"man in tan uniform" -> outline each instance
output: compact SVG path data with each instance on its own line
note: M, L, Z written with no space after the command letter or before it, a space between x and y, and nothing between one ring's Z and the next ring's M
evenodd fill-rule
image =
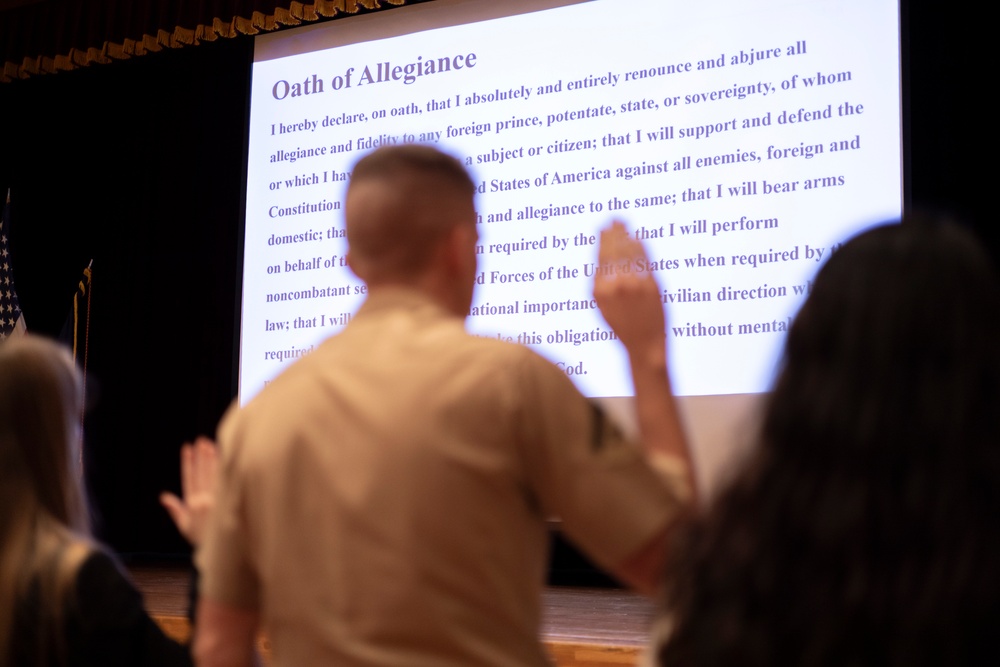
M486 665L517 667L548 664L539 640L540 600L547 559L547 517L558 516L567 535L600 564L638 588L650 591L658 581L666 532L685 502L688 460L667 380L662 309L654 280L610 272L595 286L598 302L630 354L645 452L625 440L553 365L526 348L471 336L464 329L477 271L474 185L459 162L427 146L378 149L355 165L345 207L350 267L368 284L369 296L348 327L284 372L244 408L230 410L219 429L222 463L216 511L198 558L203 578L194 653L202 665L249 665L254 631L263 626L270 637L275 665L419 666ZM642 251L619 229L603 241L601 262L611 265ZM652 471L649 456L675 474L666 478Z

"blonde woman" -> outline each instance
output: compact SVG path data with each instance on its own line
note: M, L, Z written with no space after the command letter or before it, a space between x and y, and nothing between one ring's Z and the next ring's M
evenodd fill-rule
M68 353L56 344L32 335L0 344L0 586L0 667L111 665L191 665L188 649L167 639L145 612L140 596L112 557L90 537L87 505L77 464L81 437L82 381ZM182 519L188 537L195 521L188 505L173 497L164 500L174 517ZM192 458L191 446L184 452L189 464Z

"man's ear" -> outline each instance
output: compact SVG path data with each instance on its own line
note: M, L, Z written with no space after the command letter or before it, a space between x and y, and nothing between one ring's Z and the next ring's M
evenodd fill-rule
M441 254L440 261L445 262L450 275L455 275L462 270L465 259L465 255L468 251L467 246L468 241L467 236L467 231L463 225L453 225L446 234L441 245Z
M348 249L345 256L345 260L349 269L361 280L367 283L372 277L370 272L371 266L366 264L363 258L352 252Z

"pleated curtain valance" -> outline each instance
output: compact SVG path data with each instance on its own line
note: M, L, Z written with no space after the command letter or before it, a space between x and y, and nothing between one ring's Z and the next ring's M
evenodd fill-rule
M7 83L20 79L74 69L97 63L103 64L161 50L257 33L340 15L383 9L385 5L413 4L419 0L318 0L314 2L268 2L261 0L186 0L138 2L134 0L0 0L0 58L3 62L0 81Z

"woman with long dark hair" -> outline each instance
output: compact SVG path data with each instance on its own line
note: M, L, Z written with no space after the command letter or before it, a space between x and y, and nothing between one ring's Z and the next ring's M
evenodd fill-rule
M828 260L788 334L783 363L765 409L757 446L749 461L701 518L678 540L670 571L665 607L671 630L657 657L663 667L789 665L972 665L996 650L991 640L1000 620L1000 292L992 263L967 232L951 224L915 220L869 230L847 243Z
M122 573L115 561L90 537L87 506L79 467L82 403L82 380L67 351L54 343L31 335L0 343L0 667L148 665L191 665L188 649L167 639L144 610L140 595ZM173 496L168 498L172 515L182 514L190 525L189 506Z

